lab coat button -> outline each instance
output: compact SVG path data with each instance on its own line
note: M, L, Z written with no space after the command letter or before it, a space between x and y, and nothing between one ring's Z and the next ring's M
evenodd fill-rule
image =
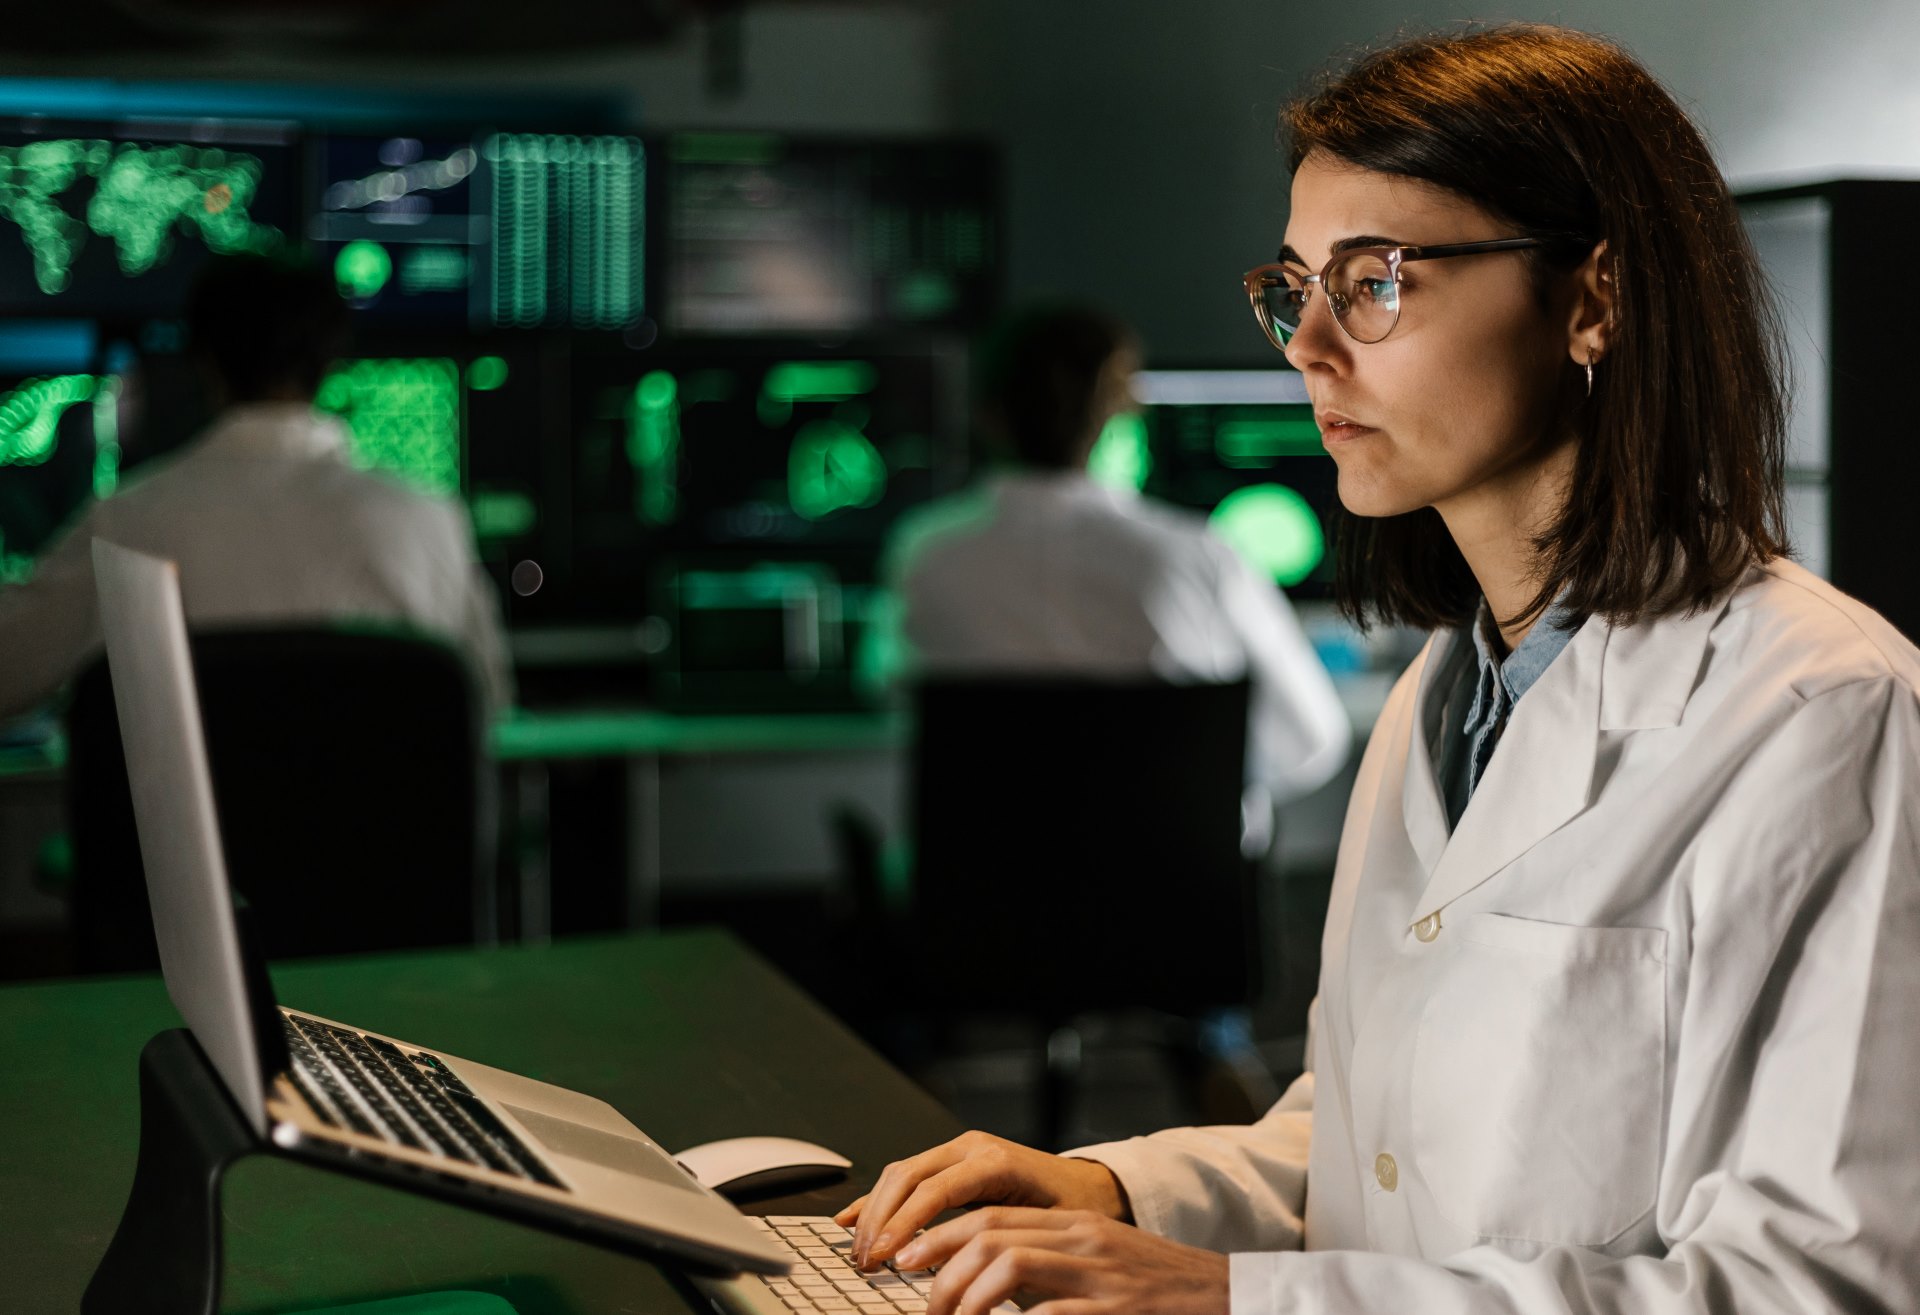
M1374 1167L1376 1180L1383 1191L1392 1192L1396 1190L1398 1181L1397 1164L1391 1155L1383 1152L1377 1156Z
M1441 929L1441 923L1440 914L1436 911L1421 919L1414 927L1414 934L1421 943L1430 943L1436 939Z

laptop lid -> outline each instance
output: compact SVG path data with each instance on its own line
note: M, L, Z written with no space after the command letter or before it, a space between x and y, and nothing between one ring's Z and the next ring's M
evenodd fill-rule
M260 955L253 953L243 903L228 883L175 564L94 539L93 554L102 620L162 968L169 992L242 1116L262 1139L341 1164L339 1139L358 1135L309 1127L306 1139L281 1140L289 1126L270 1127L276 1080L291 1095L283 1026ZM461 1059L459 1070L494 1097L573 1178L573 1186L473 1179L488 1172L436 1159L427 1153L359 1137L363 1150L388 1160L347 1158L353 1172L560 1232L612 1241L661 1261L713 1273L785 1271L785 1260L723 1199L698 1185L616 1111L591 1098Z
M248 974L218 829L176 565L96 538L92 546L100 613L161 964L169 995L230 1093L240 1113L258 1135L266 1137L265 1082L256 1020L272 1001L254 998L265 982Z

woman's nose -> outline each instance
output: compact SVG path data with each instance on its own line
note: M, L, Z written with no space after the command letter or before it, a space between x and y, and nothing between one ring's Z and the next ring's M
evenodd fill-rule
M1345 352L1349 344L1328 306L1327 297L1322 290L1316 288L1306 301L1298 329L1288 341L1282 353L1293 367L1304 372L1310 365L1331 363L1332 358Z

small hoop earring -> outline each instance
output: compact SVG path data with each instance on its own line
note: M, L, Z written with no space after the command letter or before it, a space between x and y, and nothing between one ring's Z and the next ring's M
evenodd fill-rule
M1592 394L1594 375L1594 360L1590 351L1585 365L1586 387L1586 393L1589 398Z

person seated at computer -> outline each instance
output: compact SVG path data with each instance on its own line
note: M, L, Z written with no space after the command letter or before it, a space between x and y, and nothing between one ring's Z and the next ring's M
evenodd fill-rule
M348 313L330 280L316 268L286 258L226 257L211 261L189 297L189 347L207 372L218 413L212 425L183 449L144 468L112 496L84 505L25 580L0 592L0 717L17 713L52 695L102 648L89 547L95 536L179 562L189 622L197 626L362 619L407 624L450 641L466 654L491 707L505 707L512 691L496 604L478 564L466 516L457 504L421 493L349 463L346 431L338 420L316 414L312 403L325 372L348 343Z
M895 665L906 674L1059 674L1104 677L1157 676L1180 682L1252 680L1249 776L1278 803L1305 794L1334 776L1348 756L1352 730L1332 683L1280 590L1212 532L1198 515L1096 482L1088 472L1089 458L1107 421L1128 406L1140 351L1128 326L1092 308L1040 307L1015 315L988 338L979 356L977 386L983 437L1003 462L982 485L904 516L889 544L884 563L902 648Z

